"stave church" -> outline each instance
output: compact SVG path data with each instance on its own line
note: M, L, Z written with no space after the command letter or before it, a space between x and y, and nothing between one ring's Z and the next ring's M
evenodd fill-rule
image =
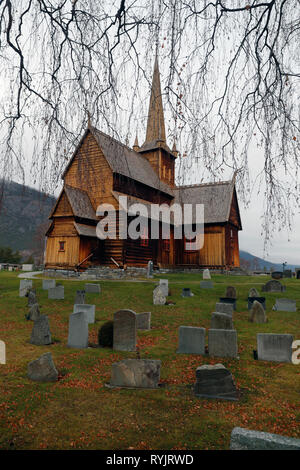
M124 269L128 266L145 267L151 259L155 267L164 268L204 268L229 269L239 266L239 251L238 232L242 229L235 183L235 178L229 181L181 186L175 185L175 165L178 154L174 143L172 149L167 145L158 61L156 57L154 67L145 141L140 147L136 138L132 149L92 126L90 122L63 174L63 188L49 216L51 222L46 234L45 269L64 269L82 271L92 266L105 266ZM158 239L151 239L146 231L137 239L123 238L119 236L122 223L129 224L133 217L130 213L130 204L142 203L148 206L152 204L204 204L204 243L201 249L190 249L190 240L184 238L178 239L174 237L174 226L171 225L169 238L163 238L160 230ZM102 204L109 204L114 207L117 214L116 238L103 240L98 237L96 227L101 217L96 215L97 207ZM129 202L127 208L119 205L120 196L126 196ZM123 211L128 211L125 219Z

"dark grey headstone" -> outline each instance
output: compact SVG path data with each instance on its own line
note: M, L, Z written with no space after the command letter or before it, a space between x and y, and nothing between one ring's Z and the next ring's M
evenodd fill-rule
M39 304L35 304L30 307L28 315L25 316L27 320L36 321L40 316Z
M225 297L235 299L237 298L236 288L232 286L228 286L226 289Z
M32 288L28 289L28 290L26 294L27 299L28 297L28 307L30 307L37 303L36 289Z
M221 364L217 364L215 365L204 365L197 368L196 373L196 382L194 386L194 392L196 396L207 398L211 398L231 400L238 400L238 395L231 373Z
M229 304L233 306L233 310L236 310L236 299L224 297L220 297L219 299L220 303L225 303Z
M182 297L192 297L193 295L193 293L192 293L190 288L183 288L182 291Z
M140 359L126 359L112 364L111 373L111 379L110 384L111 386L122 387L147 388L157 388L160 378L160 372L161 362L160 360Z
M70 315L69 320L68 344L68 347L75 348L88 348L88 323L87 318L85 312L77 312Z
M291 362L292 354L292 350L293 336L288 334L257 333L257 344L258 360L280 362Z
M150 260L147 265L147 278L153 278L153 261Z
M166 297L163 292L160 286L157 286L153 291L153 304L156 305L165 305L166 303Z
M86 314L87 322L92 324L95 323L95 305L85 304L75 304L73 308L73 313L82 312L83 312Z
M48 290L48 289L56 287L56 280L54 279L45 279L44 281L43 279L42 289L44 290Z
M211 329L222 329L233 330L233 323L232 316L224 313L213 312L212 314L211 321Z
M262 291L265 292L282 292L286 290L286 286L283 286L279 281L275 280L270 280L262 287Z
M57 285L56 287L48 289L48 299L55 300L63 300L64 298L64 286L60 285Z
M216 303L215 311L218 313L225 313L232 316L233 315L234 305L231 303Z
M236 330L209 329L208 336L208 348L210 356L229 357L237 358L238 353L237 340L237 334Z
M92 293L97 294L101 292L101 289L100 284L92 283L86 283L85 286L85 292L88 293ZM78 290L77 292L79 292ZM83 290L82 292L84 292Z
M263 305L264 310L266 310L266 298L264 297L257 297L251 296L253 297L248 297L248 310L252 309L253 303L256 301Z
M54 382L58 380L58 372L54 364L51 353L49 352L44 354L36 360L32 361L28 364L28 379L39 382Z
M113 349L121 351L136 351L137 332L136 313L130 310L121 310L114 313L114 318L113 341Z
M194 327L190 326L179 326L179 343L177 353L193 354L197 354L204 355L205 353L205 334L206 332L205 328Z
M280 299L276 299L276 302L273 308L273 310L280 311L291 312L295 312L297 311L296 302L295 300L282 298Z
M77 289L76 294L74 305L81 304L85 304L85 290L78 290Z
M258 323L266 323L267 321L267 319L265 311L262 304L259 302L255 300L252 305L252 307L250 311L249 321L251 322Z
M150 330L151 328L151 312L144 312L136 315L137 329L144 330Z
M277 279L282 279L283 277L283 272L281 271L274 271L271 273L271 277L274 279L279 280Z
M300 439L297 439L275 434L235 427L232 431L231 435L230 446L230 450L300 450Z
M212 289L214 286L212 281L206 280L208 281L200 281L200 288L205 289Z
M52 343L50 329L48 319L49 318L45 315L40 315L34 322L30 340L30 343L36 345L48 345Z

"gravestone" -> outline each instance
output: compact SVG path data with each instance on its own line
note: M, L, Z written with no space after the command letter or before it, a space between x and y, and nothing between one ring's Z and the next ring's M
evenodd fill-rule
M88 323L86 313L81 311L81 312L72 313L69 318L68 346L72 348L88 348Z
M236 311L236 299L232 298L224 297L220 297L219 300L220 303L223 303L232 305L234 311L235 309Z
M83 304L75 304L73 308L73 313L82 312L84 312L86 315L87 322L92 324L95 323L95 305Z
M203 280L210 280L211 278L210 272L209 269L204 269L203 274Z
M272 279L276 279L276 280L284 278L283 277L283 272L279 271L273 271L271 274Z
M251 296L253 297L248 297L248 309L249 311L252 307L254 302L256 301L260 303L266 311L266 298L264 297L257 297Z
M166 303L166 297L162 291L161 288L161 286L157 286L153 291L153 304L156 305L165 305Z
M30 307L29 312L25 317L28 320L35 321L40 317L40 313L39 306L37 303Z
M28 299L28 307L30 307L35 304L37 303L36 290L32 288L30 288L29 290L28 288L26 295L25 295Z
M77 304L85 304L85 290L78 290L77 289L76 294L74 305Z
M80 292L83 292L95 294L101 293L101 289L100 284L92 283L86 283L85 286L85 290ZM81 291L76 291L79 292Z
M234 307L232 303L216 303L215 311L218 313L225 313L232 316L233 315L233 311Z
M211 323L211 329L220 329L233 330L233 323L232 316L225 313L212 312Z
M147 265L147 278L153 278L153 261L150 260Z
M32 280L26 279L21 279L20 281L19 292L19 296L21 297L25 297L28 290L29 289L33 287Z
M28 379L39 382L54 382L58 380L58 372L54 364L51 353L49 352L44 354L39 358L33 361L28 364Z
M296 301L294 300L283 298L280 299L276 299L276 302L274 306L273 305L273 310L278 311L293 312L297 312Z
M183 288L182 291L182 297L191 297L195 295L191 292L190 288Z
M248 296L248 298L251 297L249 298L254 297L259 297L259 293L256 288L251 288L249 291Z
M194 394L199 397L232 400L238 400L238 394L233 380L232 375L222 364L216 364L214 365L205 365L201 366L196 369L196 382L194 386Z
M283 273L283 277L286 278L292 278L292 270L288 269L289 270L284 270Z
M64 286L59 285L51 289L50 287L48 290L48 299L55 300L63 300L64 298Z
M225 297L235 299L237 298L237 295L235 287L231 286L228 286L226 289Z
M213 282L208 280L209 281L200 281L200 288L205 289L210 289L214 287Z
M179 326L179 343L177 353L192 354L198 354L205 355L205 335L206 331L205 328L196 327L188 326Z
M169 295L168 280L166 279L160 279L159 287L161 288L161 292L162 291L164 296L167 297Z
M56 280L52 279L45 279L44 281L43 279L42 288L43 290L47 290L51 288L55 288L56 286Z
M262 304L259 302L255 300L250 311L249 320L250 322L259 323L266 323L267 321L267 319L265 311Z
M40 315L34 322L30 340L30 343L36 345L48 345L52 343L50 329L48 319L49 318L45 315Z
M283 286L279 281L275 280L270 280L262 287L262 291L265 292L283 292L286 290L286 286Z
M230 446L230 450L300 450L300 439L292 438L276 434L264 432L237 427L234 427L231 434Z
M136 315L137 329L140 330L150 330L151 328L151 312L144 312Z
M149 388L158 388L160 377L161 360L141 359L125 359L121 361L112 364L110 386L117 387Z
M257 348L258 360L280 362L291 362L292 352L293 335L288 334L257 333Z
M208 336L208 347L209 355L211 356L228 357L237 358L238 353L237 340L237 334L236 330L209 329Z
M296 279L300 279L300 268L295 268L295 275Z
M121 310L114 313L114 318L113 341L113 349L121 351L136 351L137 331L137 326L136 313L131 310Z

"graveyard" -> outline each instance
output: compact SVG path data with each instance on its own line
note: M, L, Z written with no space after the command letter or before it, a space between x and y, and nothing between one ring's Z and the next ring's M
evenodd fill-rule
M230 448L230 437L234 427L277 434L287 437L300 439L300 366L289 362L276 362L267 357L254 359L254 352L258 349L257 336L262 334L291 335L294 340L300 340L300 280L293 278L281 279L281 284L287 288L271 293L265 286L271 276L235 276L212 274L211 285L205 284L201 274L154 274L153 279L139 279L135 281L91 281L101 287L86 287L86 281L61 280L58 295L53 295L53 282L43 289L43 277L32 279L38 302L45 338L50 327L49 344L38 345L31 341L37 322L25 318L29 311L30 296L24 296L20 289L20 280L15 272L0 271L0 339L6 343L6 364L0 364L0 449L85 449L146 450L150 449L177 450L226 450ZM121 310L131 310L138 314L144 313L137 322L136 350L122 350L124 337L113 339L122 345L117 349L98 346L98 330L108 320L120 321L115 313ZM130 363L142 364L139 359L148 360L147 367L153 365L155 378L160 367L159 385L148 388L120 387L117 362L128 368ZM49 352L58 374L54 381L45 383L31 380L28 375L28 364ZM197 369L197 380L211 371L220 376L229 391L230 399L207 397L205 387L199 384L194 390ZM233 345L227 356L220 357L211 353L219 351L212 337L221 330L231 335L234 330ZM228 286L234 286L236 291L236 308L230 316L225 312L216 313L216 305L224 296ZM87 346L75 342L79 340L69 326L85 320ZM168 279L169 293L164 288L159 294L160 300L166 294L167 303L159 302L154 305L153 291L161 279ZM265 299L265 312L258 301L249 301L248 294L252 288L255 299ZM84 289L85 306L80 308ZM188 287L193 295L185 296ZM30 315L37 315L37 311L30 310ZM287 298L292 302L281 301ZM151 312L151 317L144 312Z

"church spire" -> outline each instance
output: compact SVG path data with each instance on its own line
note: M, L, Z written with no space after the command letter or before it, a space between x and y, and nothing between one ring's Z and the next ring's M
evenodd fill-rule
M163 105L162 100L160 79L160 75L158 63L158 58L156 54L154 68L150 101L149 105L147 127L145 145L153 142L160 141L166 142L165 126L164 119Z

